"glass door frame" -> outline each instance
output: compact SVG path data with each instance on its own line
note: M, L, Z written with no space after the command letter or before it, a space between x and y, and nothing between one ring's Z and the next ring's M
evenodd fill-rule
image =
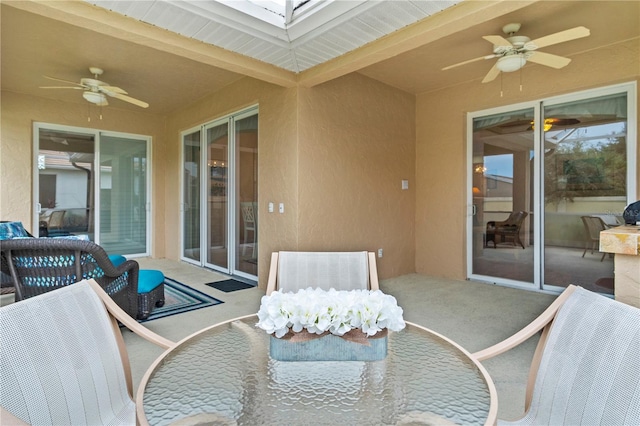
M626 93L627 101L627 115L626 156L627 164L626 187L626 205L636 201L637 187L637 98L637 82L631 82L582 91L548 98L540 101L540 110L554 106L611 95ZM544 273L545 266L542 262L539 267L540 273L540 290L561 293L565 287L546 284ZM545 217L545 206L540 198L537 202L541 223L540 247L539 251L543 257L546 245L541 226ZM543 179L539 179L539 185L538 196L542 197L542 189L545 183ZM535 169L544 178L543 165ZM539 126L538 134L544 135L543 126ZM536 120L542 120L538 116Z
M473 175L474 153L473 147L474 119L491 115L505 114L514 111L533 110L535 122L539 122L541 113L540 102L526 102L467 113L467 158L466 165L467 177L466 181L467 195L466 221L467 227L467 247L466 251L467 269L467 279L476 281L532 290L536 289L535 283L540 282L540 274L541 254L539 250L533 250L533 283L528 283L512 279L478 274L473 272L474 241L473 222L475 214L477 213L473 198ZM534 241L541 241L541 217L536 207L540 202L540 183L534 179L533 186L533 204L530 209L533 213L533 235ZM538 153L541 145L541 133L536 131L534 135L534 152ZM534 155L534 168L537 174L541 166L539 155Z
M185 238L186 240L185 231L186 222L185 215L191 208L191 203L187 203L185 199L187 196L185 189L185 175L182 171L180 179L180 242L180 260L193 264L197 266L204 266L204 262L202 258L203 251L202 246L202 239L203 233L201 224L203 223L202 212L203 208L200 208L198 213L199 227L199 238L200 244L199 251L199 259L195 259L185 256ZM185 137L200 132L199 142L200 152L199 160L202 161L202 150L204 138L203 135L203 126L201 125L180 132L180 163L181 171L184 167L185 161ZM202 164L201 164L197 171L199 177L198 181L200 187L198 193L199 201L199 205L201 204L203 179L202 178Z
M200 167L198 171L199 175L200 212L199 216L200 224L200 260L185 257L185 200L184 173L181 174L180 183L180 229L181 235L180 258L184 261L199 266L208 268L231 276L235 276L252 281L257 281L257 275L251 275L238 269L236 251L240 221L238 213L238 193L237 188L239 176L239 171L237 165L238 147L235 139L236 129L235 123L245 118L260 114L258 105L254 105L234 113L185 130L180 133L180 142L181 146L180 163L184 165L185 146L184 141L186 136L200 132ZM208 259L209 241L208 201L208 151L207 130L225 124L227 125L228 149L227 163L226 212L227 217L225 242L227 249L227 266L225 267L211 263Z
M145 155L146 163L145 183L146 199L144 205L144 215L146 224L145 241L145 252L125 255L130 258L143 257L147 257L151 255L151 249L153 230L152 199L153 194L152 189L153 164L152 137L137 134L109 131L102 131L97 131L96 145L98 154L96 160L97 164L101 165L102 152L100 148L103 142L102 138L136 139L145 142L146 157ZM96 194L100 194L102 173L98 173L100 179L96 179L97 190ZM95 206L100 209L100 203ZM99 214L96 220L100 220Z
M103 130L40 122L33 122L33 159L32 168L33 172L32 193L32 230L39 230L39 216L41 208L38 198L39 194L39 176L38 159L40 147L39 138L41 130L47 130L80 134L94 137L94 159L93 166L96 176L92 183L95 195L94 200L94 243L101 245L100 216L100 189L101 177L100 173L101 157L100 152L101 136L117 138L136 139L146 142L146 191L145 214L146 225L145 246L145 252L141 253L127 254L127 258L142 257L150 256L152 240L151 236L153 227L151 210L152 202L152 145L152 140L151 136L137 134Z
M232 167L235 154L235 148L231 137L233 130L233 116L228 116L202 125L201 136L201 164L200 183L201 209L200 214L201 230L201 252L200 257L203 266L233 276L233 259L230 251L233 246L233 233L229 231L235 224L231 215L232 209L233 188L235 187L235 179ZM208 217L210 213L209 201L210 190L209 159L209 151L208 130L226 125L227 147L227 158L223 161L227 162L225 198L225 208L226 218L223 224L224 230L223 244L226 248L226 267L214 263L209 260L209 252L212 248L211 241L211 224Z
M620 93L627 93L627 135L626 139L627 167L627 204L636 201L637 187L637 82L633 81L605 87L581 91L557 96L467 113L466 147L467 151L466 168L467 175L466 182L466 245L467 279L482 282L498 284L506 286L547 292L558 293L562 291L563 287L548 285L544 283L544 249L545 245L543 229L545 210L542 200L544 181L543 165L541 161L542 143L544 135L543 127L539 125L534 134L534 161L533 202L532 211L534 215L533 222L533 234L536 245L534 249L534 283L528 283L497 277L474 274L473 269L473 220L476 212L473 197L473 123L475 118L526 109L534 109L534 121L538 123L542 122L542 108L575 101Z
M240 164L240 141L236 139L238 134L236 124L246 118L259 115L258 105L241 110L241 111L232 115L229 121L229 135L233 135L233 143L229 143L229 164L231 168L231 173L228 173L229 178L228 197L228 238L227 242L228 246L228 258L227 262L231 275L240 277L257 282L257 275L252 275L239 269L239 257L240 225L242 221L240 207L240 175L241 171ZM260 242L257 233L259 228L256 227L255 234L255 247ZM258 223L257 216L259 212L253 211L256 218L256 223ZM257 251L257 246L252 249Z

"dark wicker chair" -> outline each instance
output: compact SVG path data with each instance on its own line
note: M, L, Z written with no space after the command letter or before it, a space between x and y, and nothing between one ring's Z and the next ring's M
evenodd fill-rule
M522 224L528 213L523 211L518 211L510 214L507 220L503 221L489 221L486 226L485 246L488 246L489 241L493 242L495 249L498 243L502 243L511 240L514 246L520 245L524 249L524 245L520 238L520 232Z
M128 260L117 267L113 265L104 249L93 242L73 239L23 238L2 241L1 245L3 268L8 270L15 288L15 300L18 301L65 286L73 284L83 279L95 279L122 309L134 318L139 317L138 308L138 284L139 266L136 261Z
M11 278L8 263L5 258L4 253L0 253L0 295L9 294L14 294L15 292L13 281ZM6 224L8 223L19 224L19 226L13 228L15 229L21 230L21 236L32 237L34 236L24 229L21 222L10 221L4 220L0 220L0 224ZM5 239L0 239L1 242ZM2 244L4 243L0 242L0 246Z

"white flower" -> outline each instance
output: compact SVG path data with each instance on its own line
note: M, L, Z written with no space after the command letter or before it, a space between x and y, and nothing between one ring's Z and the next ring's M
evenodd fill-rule
M268 296L263 296L258 314L259 321L256 326L279 338L291 331L299 332L304 329L311 333L321 334L327 331L333 334L341 336L353 329L360 329L370 337L385 328L394 331L401 331L405 326L402 310L393 296L385 294L379 290L374 291L364 290L340 291L333 289L325 291L308 287L295 293L290 292L284 293L277 291Z

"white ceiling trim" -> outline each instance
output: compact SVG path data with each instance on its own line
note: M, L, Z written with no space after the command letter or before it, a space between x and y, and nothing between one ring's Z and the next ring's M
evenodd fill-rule
M286 0L284 17L259 5L272 2L253 2L246 0L225 0L213 1L191 0L155 0L145 1L123 0L84 0L89 3L181 35L210 44L298 73L338 57L459 3L461 0L426 1L422 0L343 0L325 1L311 0L294 11L292 0Z

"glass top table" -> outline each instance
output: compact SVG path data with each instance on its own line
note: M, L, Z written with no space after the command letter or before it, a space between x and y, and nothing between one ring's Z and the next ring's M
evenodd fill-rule
M461 347L443 336L412 323L400 332L389 332L387 357L381 361L305 361L299 362L275 361L269 357L269 335L255 326L258 316L251 315L206 328L184 339L156 360L143 377L137 395L138 423L156 425L223 425L366 424L402 425L417 424L492 424L496 423L497 401L495 387L486 370Z

